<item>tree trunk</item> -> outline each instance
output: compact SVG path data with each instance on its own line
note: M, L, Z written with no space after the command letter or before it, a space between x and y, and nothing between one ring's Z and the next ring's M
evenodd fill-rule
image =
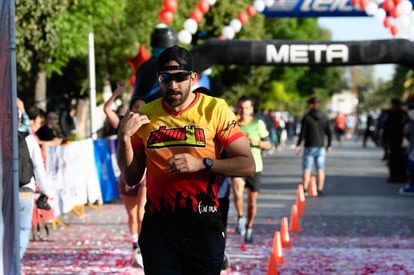
M47 99L46 95L47 85L46 71L42 70L38 72L35 87L35 103L37 106L45 111L47 111Z
M90 116L89 107L90 109L89 103L89 99L84 98L86 99L81 99L78 101L77 112L77 122L76 135L78 140L84 139L90 136L89 121Z

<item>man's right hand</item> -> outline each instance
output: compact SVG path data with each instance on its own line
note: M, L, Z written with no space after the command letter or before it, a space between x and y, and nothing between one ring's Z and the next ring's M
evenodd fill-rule
M120 125L118 131L118 135L119 137L123 136L127 136L130 137L136 133L142 126L147 124L151 122L150 121L146 115L132 112L128 112L123 118L120 123Z

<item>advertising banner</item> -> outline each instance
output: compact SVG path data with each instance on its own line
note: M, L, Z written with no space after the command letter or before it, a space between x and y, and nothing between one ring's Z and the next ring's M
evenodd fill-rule
M348 0L282 0L278 1L275 1L271 7L267 7L263 12L263 15L267 17L346 17L367 16L366 12L360 9L358 5L354 5Z

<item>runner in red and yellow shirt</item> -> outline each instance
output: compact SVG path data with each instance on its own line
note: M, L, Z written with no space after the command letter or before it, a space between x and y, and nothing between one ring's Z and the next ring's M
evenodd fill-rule
M181 153L188 153L201 159L206 158L219 159L223 148L244 135L235 124L235 117L223 99L214 98L200 93L195 93L195 99L188 107L178 113L174 113L165 108L165 103L161 98L143 106L140 111L148 116L151 122L140 129L134 136L138 141L140 150L146 149L147 181L147 195L148 201L145 214L149 217L162 215L162 222L170 222L169 218L179 219L182 224L195 229L204 229L211 228L219 231L223 230L218 211L217 182L217 175L201 170L193 173L180 173L172 174L167 160Z
M238 126L234 115L223 100L190 91L192 84L197 79L197 73L193 72L193 61L190 52L182 48L175 46L162 51L158 59L158 77L163 97L141 107L138 113L128 113L122 121L118 131L118 164L127 183L134 184L147 167L147 204L139 241L144 263L145 274L220 274L225 244L221 215L218 207L217 184L218 175L233 176L252 176L255 171L255 164L248 142ZM229 154L229 158L220 159L223 148Z

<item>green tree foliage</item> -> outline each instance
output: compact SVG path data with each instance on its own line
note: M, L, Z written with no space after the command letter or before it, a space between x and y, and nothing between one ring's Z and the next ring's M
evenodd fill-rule
M118 22L122 22L125 1L104 0L100 1L86 0L33 1L29 0L23 1L17 0L16 5L16 28L17 62L19 74L20 92L33 97L35 84L42 80L37 77L43 70L50 79L54 73L61 74L66 69L68 64L79 64L75 62L69 63L71 59L79 58L87 61L86 57L88 52L88 33L96 29L104 36L112 38L115 30L121 31ZM67 85L78 88L83 85L71 85L75 82L85 82L82 78L73 78ZM61 86L56 95L51 94L52 98L64 93ZM74 68L70 69L74 71L79 71ZM85 62L81 65L85 68Z
M159 22L158 14L162 9L162 1L95 0L52 0L48 1L16 0L16 23L18 50L19 84L21 89L27 91L33 90L38 70L46 70L48 78L48 98L61 99L86 96L88 84L87 73L88 32L94 32L97 90L98 94L102 91L105 84L109 83L113 85L120 80L128 81L132 71L125 59L135 56L143 44L151 54L150 36L154 28ZM341 71L336 68L322 68L271 66L215 66L211 75L212 90L215 94L228 100L233 105L241 94L247 94L257 97L260 108L293 110L296 104L301 104L306 96L319 92L323 96L329 95L341 88ZM319 28L315 18L283 18L267 19L260 14L249 19L234 39L275 39L300 40L329 39L329 32ZM249 0L232 1L228 0L220 0L213 5L198 26L198 33L194 35L192 45L180 45L188 48L219 36L226 25L240 13L245 11L247 6L253 3ZM197 0L179 0L172 25L178 32L183 29L183 23L197 6Z

